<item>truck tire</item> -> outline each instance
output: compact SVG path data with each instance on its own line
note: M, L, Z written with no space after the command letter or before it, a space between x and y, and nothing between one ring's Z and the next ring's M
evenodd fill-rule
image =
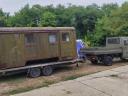
M44 68L43 66L42 72L44 76L48 76L52 74L53 72L53 67L51 66L45 66Z
M121 57L119 58L123 61L126 61L127 59Z
M112 66L113 60L111 56L104 56L103 59L103 61L102 61L104 65L111 66Z
M39 68L32 68L28 70L28 73L29 77L35 78L40 76L41 74L41 69Z

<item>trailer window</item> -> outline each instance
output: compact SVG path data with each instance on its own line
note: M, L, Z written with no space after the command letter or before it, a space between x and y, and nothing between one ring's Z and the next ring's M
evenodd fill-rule
M62 40L68 42L69 42L69 33L62 33Z
M53 43L52 44L57 42L57 38L56 34L50 34L49 37L49 43Z
M34 34L25 34L25 42L26 44L30 44L35 42L34 38Z

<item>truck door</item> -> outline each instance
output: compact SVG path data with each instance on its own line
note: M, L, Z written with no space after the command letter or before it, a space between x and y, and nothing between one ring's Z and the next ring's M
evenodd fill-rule
M128 58L128 40L124 40L124 44L123 51L123 56L124 60L126 58Z
M74 41L70 39L72 39L71 32L61 32L60 36L61 34L60 39L61 39L60 42L60 49L61 53L60 51L61 57L62 60L72 59L73 55L74 46L73 42Z

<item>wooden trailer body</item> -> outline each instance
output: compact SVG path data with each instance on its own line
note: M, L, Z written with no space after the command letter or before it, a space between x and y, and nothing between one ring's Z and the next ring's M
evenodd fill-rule
M39 27L34 28L27 27L29 28L20 27L18 28L0 28L0 69L14 68L26 66L29 64L36 64L46 62L48 61L49 62L53 60L55 61L59 61L72 60L76 58L77 58L76 49L76 42L75 29L72 27Z

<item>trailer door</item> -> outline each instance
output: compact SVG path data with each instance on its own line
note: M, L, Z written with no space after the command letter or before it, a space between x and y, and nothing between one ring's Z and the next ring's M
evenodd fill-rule
M58 39L59 36L58 35L60 34L56 33L49 33L48 36L48 42L49 46L48 44L49 48L48 46L49 51L48 54L49 52L49 57L52 58L59 57L59 50L58 52L59 48L59 39L58 41L59 37Z
M15 53L15 58L12 58L13 60L16 59L16 64L15 65L13 64L14 67L24 66L25 62L24 51L24 34L15 34L15 41L16 45L14 49L15 50L14 55Z
M26 33L25 36L25 56L26 60L33 60L37 58L37 39L39 39L35 37L37 36L33 33Z
M72 32L61 32L61 36L59 37L61 37L60 44L61 45L60 48L61 52L61 56L62 60L73 59L73 55L75 54L73 54L75 49L74 46L74 41L71 39L73 39L71 33Z

